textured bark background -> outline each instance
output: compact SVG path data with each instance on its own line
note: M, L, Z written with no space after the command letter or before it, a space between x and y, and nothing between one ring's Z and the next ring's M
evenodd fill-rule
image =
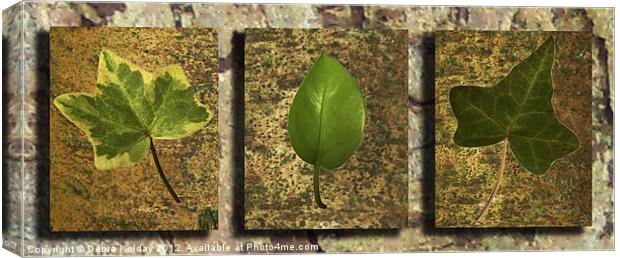
M5 196L5 239L16 240L21 236L21 198L17 191L24 190L24 237L26 245L49 246L96 244L121 245L138 244L160 246L171 244L235 243L312 243L320 245L320 250L327 252L374 252L500 250L540 250L613 249L613 95L613 9L442 7L416 6L335 6L301 5L163 4L127 3L36 3L26 2L4 12L3 51L8 58L3 82L5 152L3 182L11 193ZM219 230L201 233L163 232L52 234L47 230L49 207L48 172L46 150L41 132L49 120L45 115L49 107L49 26L124 26L213 27L218 29L220 46L219 102L220 162ZM297 28L384 28L407 29L409 33L409 205L408 210L409 226L399 230L347 231L279 231L255 232L243 230L243 126L243 29L252 27ZM572 229L477 229L439 230L434 227L434 30L514 30L585 31L593 33L592 55L593 59L592 93L593 117L592 226ZM166 254L170 251L150 251L135 254ZM22 67L25 88L20 88ZM24 92L23 112L20 89ZM175 253L193 253L185 249ZM20 176L23 168L24 186ZM26 33L20 35L22 25Z

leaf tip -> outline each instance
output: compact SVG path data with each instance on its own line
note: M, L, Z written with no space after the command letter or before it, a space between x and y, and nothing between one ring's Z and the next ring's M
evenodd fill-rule
M114 61L115 54L113 52L106 48L102 48L99 59L99 66L101 67L102 63L105 67L108 71L115 71L117 67L117 65Z
M546 49L550 49L552 52L555 47L555 37L553 36L549 36L541 46L541 48Z
M71 97L74 94L70 93L65 93L67 94L62 94L54 98L52 102L53 102L54 106L55 106L64 114L63 108L64 108L66 101L68 101Z
M329 57L329 56L326 52L325 50L321 50L321 51L320 55L317 61L317 63L323 60L324 60Z
M113 53L113 52L106 48L102 48L100 52L100 57L101 57L105 59L111 59L114 54Z
M335 58L330 55L329 54L327 51L323 50L321 50L321 53L319 59L318 58L317 63L322 62L331 61L335 61L337 62Z
M52 103L57 107L60 107L58 106L63 104L61 103L60 102L60 98L64 96L64 94L59 96L58 96L53 99Z

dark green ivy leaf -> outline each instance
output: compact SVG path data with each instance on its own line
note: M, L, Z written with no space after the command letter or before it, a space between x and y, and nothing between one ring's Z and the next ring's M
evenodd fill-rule
M454 136L454 142L458 145L466 147L477 147L489 145L508 139L512 152L523 166L534 174L539 175L545 174L553 162L577 150L581 146L575 133L561 123L556 116L551 102L553 93L552 77L551 75L554 59L555 42L552 36L540 46L528 57L513 68L509 74L494 87L457 86L450 90L450 104L458 122L458 127Z

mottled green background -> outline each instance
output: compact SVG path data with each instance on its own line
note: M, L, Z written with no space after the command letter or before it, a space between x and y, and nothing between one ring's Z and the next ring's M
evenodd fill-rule
M96 83L99 54L102 48L106 48L146 70L152 72L172 64L178 64L182 66L199 100L213 111L214 116L205 128L178 140L160 140L155 143L163 169L182 202L178 204L170 197L150 155L133 167L109 170L97 170L94 166L92 146L82 131L63 116L54 105L50 106L50 226L52 231L196 230L201 229L199 220L210 211L217 216L218 196L219 147L217 111L217 32L212 29L160 29L138 28L65 28L51 28L50 38L51 60L51 87L50 102L59 95L71 92L94 92Z
M407 199L407 115L404 111L407 105L407 63L406 30L359 30L245 29L245 229L310 229L399 228L406 225ZM328 209L319 209L313 200L312 177L312 165L304 163L296 154L289 141L287 130L287 119L291 103L308 69L318 58L322 50L339 61L357 81L366 105L366 121L362 143L350 160L337 169L321 171L321 195Z
M592 151L591 86L591 55L592 37L590 33L580 32L473 32L441 31L436 33L435 71L436 101L436 138L435 225L439 227L575 227L591 225L591 178ZM453 138L457 123L449 103L449 91L456 86L470 86L493 87L510 72L513 67L527 57L550 36L556 37L555 58L552 73L554 91L552 101L556 115L562 123L575 132L581 144L577 151L556 161L545 175L537 176L524 169L510 151L507 156L506 167L499 189L487 214L476 223L475 218L482 209L496 181L501 161L501 143L477 148L460 147L454 143Z

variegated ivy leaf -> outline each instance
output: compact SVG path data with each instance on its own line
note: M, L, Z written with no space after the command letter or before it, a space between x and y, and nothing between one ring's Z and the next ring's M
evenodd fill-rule
M187 136L203 128L212 117L211 111L197 100L181 67L177 65L168 66L152 74L121 58L108 50L104 50L100 53L96 89L93 93L70 93L61 95L54 99L54 103L64 116L84 132L94 147L95 167L102 170L133 166L148 154L151 139L173 140Z

